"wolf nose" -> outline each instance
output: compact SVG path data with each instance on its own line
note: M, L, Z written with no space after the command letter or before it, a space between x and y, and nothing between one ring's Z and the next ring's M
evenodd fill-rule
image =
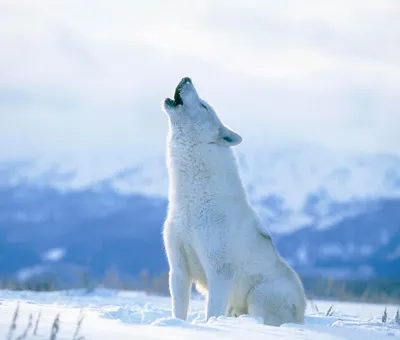
M188 77L184 77L181 81L182 84L191 83L192 83L191 78Z

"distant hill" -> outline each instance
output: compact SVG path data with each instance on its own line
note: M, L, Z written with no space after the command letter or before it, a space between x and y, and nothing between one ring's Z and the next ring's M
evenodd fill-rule
M168 270L162 242L161 232L166 213L166 175L161 160L157 159L156 165L148 163L121 170L109 177L82 185L70 185L79 172L69 173L59 170L38 170L29 162L0 163L0 276L16 276L24 278L43 272L56 272L66 280L80 270L85 270L93 277L101 278L110 266L125 276L135 276L144 269L157 274ZM340 166L324 164L324 158L318 162L314 158L302 157L292 151L266 155L257 162L239 154L239 161L249 195L273 235L280 252L290 263L304 275L322 277L349 278L400 277L400 163L398 157L386 156L351 159L349 165L339 161Z

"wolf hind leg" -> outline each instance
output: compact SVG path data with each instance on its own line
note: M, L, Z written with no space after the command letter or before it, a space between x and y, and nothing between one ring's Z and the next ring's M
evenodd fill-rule
M252 316L263 318L264 324L274 326L279 326L285 323L298 323L302 324L304 321L304 308L295 303L291 293L285 295L283 290L272 286L271 284L261 283L252 290L247 298L248 306L248 314Z

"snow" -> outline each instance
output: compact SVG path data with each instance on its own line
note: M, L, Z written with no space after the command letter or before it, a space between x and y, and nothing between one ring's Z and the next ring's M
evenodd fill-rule
M33 325L26 339L49 339L53 321L59 313L60 327L57 339L72 339L77 327L78 320L84 316L78 337L82 336L86 339L178 339L217 339L270 339L338 340L349 339L378 340L390 337L400 338L400 325L396 324L393 318L397 307L370 304L316 301L309 304L304 325L285 324L280 327L263 326L261 319L244 316L237 318L217 317L204 322L203 300L194 298L192 302L188 322L171 318L170 299L165 297L148 296L144 293L99 289L91 293L80 290L45 293L0 291L0 338L7 338L14 312L19 303L19 310L13 339L21 335L28 324L29 315L32 314ZM384 307L387 307L388 319L384 325L380 320ZM41 315L36 336L32 335L39 312ZM326 312L333 303L333 315L325 316Z
M343 248L341 245L337 244L328 244L323 247L322 248L321 250L324 255L328 257L329 256L338 257L342 255L343 253Z
M44 272L45 268L43 266L39 265L34 265L36 266L21 269L17 272L17 276L19 280L24 281L34 276L39 275Z
M298 248L297 253L296 253L299 263L304 265L308 263L308 257L307 250L305 246L300 246L302 247Z
M42 258L50 262L56 262L62 260L65 256L65 249L61 248L54 248L50 249L42 255Z

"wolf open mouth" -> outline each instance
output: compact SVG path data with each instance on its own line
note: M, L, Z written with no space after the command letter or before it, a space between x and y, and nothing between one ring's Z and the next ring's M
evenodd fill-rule
M191 79L187 77L184 77L177 86L175 90L174 97L174 99L167 98L165 102L170 106L174 107L175 106L182 105L183 103L182 96L181 98L181 93L183 86L189 82L191 83Z

